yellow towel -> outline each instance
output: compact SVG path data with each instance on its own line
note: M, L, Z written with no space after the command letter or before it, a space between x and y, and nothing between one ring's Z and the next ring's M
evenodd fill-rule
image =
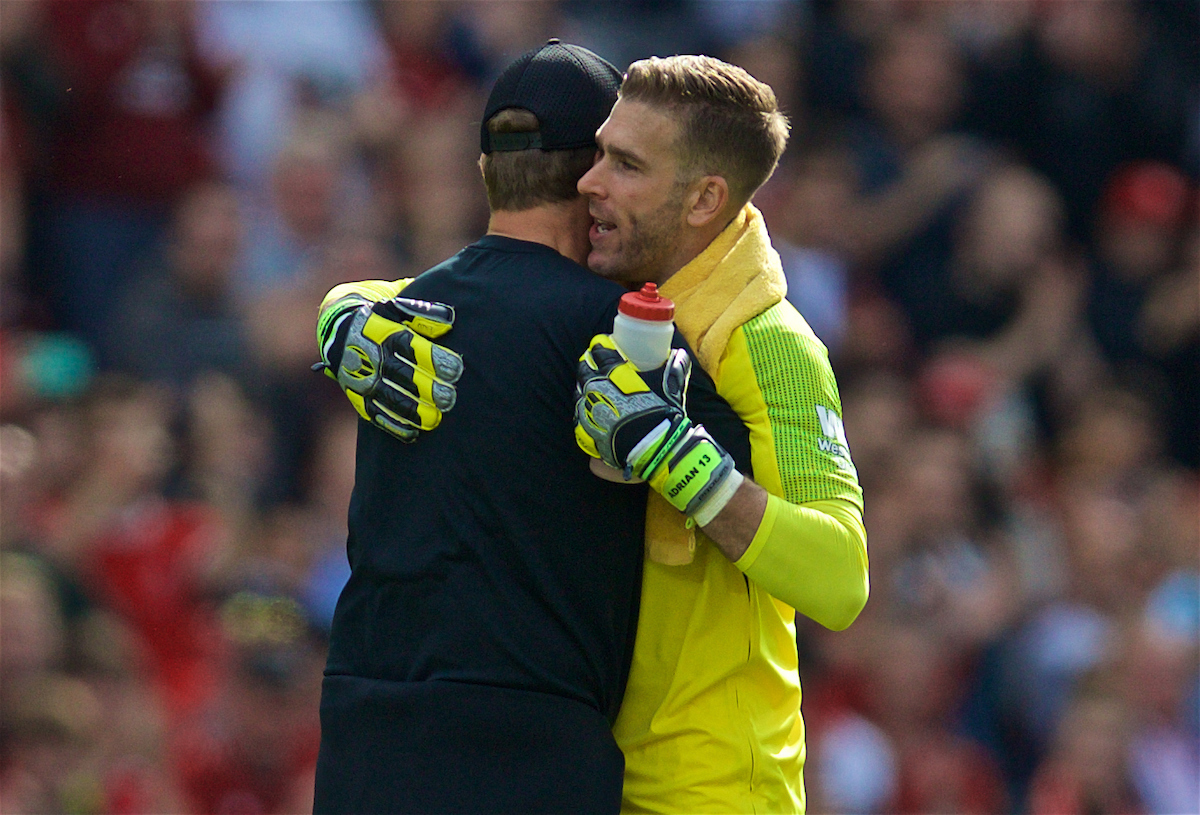
M786 293L786 283L778 253L773 249L761 212L748 203L734 220L707 248L659 287L662 294L675 302L675 323L693 349L703 369L715 380L722 356L734 331L744 323L781 301ZM649 557L652 561L666 565L685 565L694 558L695 530L687 526L685 517L656 493L651 493L646 515L646 538Z

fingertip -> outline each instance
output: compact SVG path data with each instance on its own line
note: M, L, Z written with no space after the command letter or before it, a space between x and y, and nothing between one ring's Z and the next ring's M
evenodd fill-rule
M431 389L431 396L436 407L443 412L451 410L456 405L457 392L455 388L450 385L434 382Z
M433 346L431 357L437 377L448 384L452 385L458 381L462 375L464 368L461 357L457 354L439 346Z

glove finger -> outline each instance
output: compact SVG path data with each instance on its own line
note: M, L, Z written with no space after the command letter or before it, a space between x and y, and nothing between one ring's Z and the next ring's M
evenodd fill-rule
M581 362L585 362L596 371L600 369L600 360L604 360L612 364L619 364L619 362L614 363L611 354L615 353L624 362L626 358L620 351L611 336L606 334L597 334L590 340L588 348L581 357Z
M452 328L455 318L454 308L446 304L403 297L397 297L374 305L374 312L397 322L406 324L419 334L432 339L442 336Z
M395 421L385 413L380 412L374 416L373 423L397 439L405 443L410 443L416 440L419 435L419 430L408 425L399 423Z
M613 370L629 362L620 351L614 348L609 348L601 346L594 346L588 350L598 372L603 375L607 375Z
M461 355L443 346L430 342L430 360L432 369L437 377L444 382L451 384L455 383L460 379L463 372L463 364Z
M580 360L577 367L576 376L576 398L578 399L582 394L583 389L590 383L599 378L603 378L593 366L585 354L585 358Z
M432 430L440 424L443 412L430 402L421 399L391 381L382 380L375 393L372 402L376 409L386 413L396 422L412 426L422 430Z
M605 348L619 351L617 344L610 334L595 334L589 342L589 350L594 350L598 348Z
M585 453L594 458L601 458L596 441L588 432L582 423L583 419L582 416L583 410L582 401L577 406L574 430L577 444Z
M416 439L418 430L410 424L402 421L388 411L374 399L368 401L358 394L352 391L345 391L346 395L358 414L363 418L404 442L410 442Z
M689 385L691 372L691 357L682 349L673 349L664 367L662 378L663 392L667 401L684 410L687 389Z
M625 362L609 370L605 379L627 396L643 393L652 393L651 389L632 363Z
M620 413L609 396L601 391L593 388L585 388L582 398L579 403L580 421L587 429L605 433L610 432L612 428L620 417Z
M394 355L388 355L383 362L383 377L384 381L421 401L429 403L441 411L447 411L453 408L456 402L457 391L455 387L430 375L428 371L414 365L409 361Z
M378 346L382 346L387 340L398 332L407 330L403 325L390 317L375 311L373 306L372 311L362 325L361 332L363 337Z
M593 391L585 394L576 404L575 434L578 446L587 453L618 469L622 466L614 457L610 441L611 428L617 417L615 410L611 404L606 402L604 397Z
M456 383L462 374L463 368L461 356L454 351L432 342L406 326L389 337L384 344L385 351L428 371L433 376L449 384Z
M597 366L592 356L590 347L581 357L579 361L577 373L577 379L583 381L597 373Z

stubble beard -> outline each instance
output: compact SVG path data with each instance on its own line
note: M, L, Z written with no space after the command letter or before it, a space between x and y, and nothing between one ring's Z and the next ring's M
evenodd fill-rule
M630 218L617 255L607 262L593 266L589 259L589 268L599 276L622 283L643 283L647 281L659 282L677 269L669 269L670 259L678 244L681 231L681 210L683 198L683 188L677 188L661 206L644 216Z

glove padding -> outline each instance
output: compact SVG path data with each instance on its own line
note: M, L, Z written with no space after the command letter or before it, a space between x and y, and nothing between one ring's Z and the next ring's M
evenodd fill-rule
M644 479L674 507L705 525L721 510L742 480L730 455L699 425L693 424L686 414L685 401L691 370L691 359L683 349L674 349L661 370L661 396L653 391L608 335L597 335L578 366L575 429L578 445L590 455L623 472L626 481L634 477Z
M360 416L401 441L413 442L421 431L437 428L443 413L455 406L456 384L463 371L461 355L432 341L452 329L455 316L453 308L448 305L403 297L396 297L382 302L367 302L339 317L328 344L322 348L323 363L318 364L340 384Z

